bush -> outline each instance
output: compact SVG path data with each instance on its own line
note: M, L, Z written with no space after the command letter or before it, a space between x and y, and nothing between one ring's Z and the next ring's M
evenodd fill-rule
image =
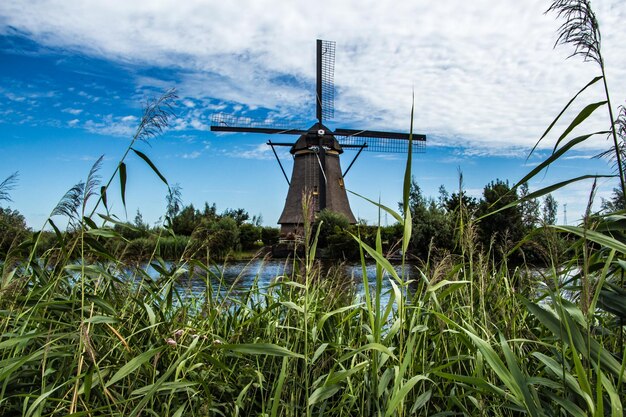
M263 227L261 231L261 240L265 246L270 246L278 243L280 236L280 229L273 227Z
M243 223L239 228L239 236L240 244L243 250L247 250L254 249L259 241L261 237L261 228L248 223Z

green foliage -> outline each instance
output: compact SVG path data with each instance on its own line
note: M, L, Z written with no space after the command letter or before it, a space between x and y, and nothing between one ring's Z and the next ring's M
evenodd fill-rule
M510 188L508 182L497 179L486 185L483 191L483 198L479 204L477 215L483 216L493 212L486 220L480 223L480 240L485 248L490 248L493 244L502 254L502 251L507 251L521 240L524 232L523 217L519 206L514 206L498 211L497 210L519 200L516 191Z
M182 205L182 189L178 183L173 186L168 188L168 192L166 196L166 217L167 221L170 225L173 224L174 219L179 213L181 209Z
M172 219L172 229L174 233L180 235L191 236L194 231L198 225L201 219L199 212L194 208L193 204L191 204L180 209L180 210Z
M612 195L610 199L606 200L607 199L602 199L602 203L601 207L603 212L610 213L626 210L626 200L622 191L620 188L613 188Z
M265 246L270 246L278 243L280 236L280 229L273 227L263 227L261 231L261 237L262 241Z
M543 209L543 220L544 224L552 225L556 223L557 217L558 204L551 194L549 194L544 198Z
M15 246L25 239L28 231L24 217L17 210L13 210L9 207L5 208L0 207L0 259L3 259L9 251L11 247Z
M223 217L214 222L206 219L202 219L201 223L194 231L191 237L192 243L200 248L206 248L212 256L219 259L223 259L227 254L235 250L239 247L239 229L235 220L230 217Z
M454 229L453 218L449 216L447 211L441 204L437 204L433 199L428 199L424 197L420 188L414 178L411 178L411 182L409 194L409 202L408 206L411 213L412 227L412 235L409 247L411 253L421 259L427 259L431 247L435 247L442 251L448 251L452 249L454 245Z
M318 245L322 248L326 248L329 244L329 240L332 240L339 235L345 235L350 225L349 221L343 214L324 209L317 214L315 222L319 227Z
M228 209L223 212L222 217L227 217L231 218L236 221L237 226L241 226L243 223L249 219L249 215L245 209L240 208L238 209Z
M248 250L258 248L258 243L261 239L261 232L262 228L248 223L244 223L239 226L239 234L240 244L243 250Z
M531 231L540 223L540 216L539 212L540 208L540 204L538 200L534 198L528 198L530 191L527 183L523 183L519 189L519 198L522 202L520 203L519 208L522 218L522 223L525 234Z

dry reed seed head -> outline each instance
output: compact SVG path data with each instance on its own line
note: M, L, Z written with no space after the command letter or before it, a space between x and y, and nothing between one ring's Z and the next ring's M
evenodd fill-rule
M85 186L85 182L80 182L68 190L53 210L51 216L60 215L67 216L71 220L75 220L78 216L78 209L82 204Z
M83 191L82 206L86 205L89 198L100 193L99 189L101 178L98 172L101 168L104 155L101 155L98 159L93 165L89 172L85 186Z
M622 141L621 146L623 147L626 140L626 107L622 105L623 106L619 106L619 111L617 119L616 119L614 128L617 134Z
M148 143L149 139L162 133L164 129L169 126L169 118L174 116L173 107L174 102L178 97L174 89L170 89L157 99L147 101L144 110L135 138Z
M89 327L84 322L80 326L80 332L83 340L85 352L92 364L97 364L96 352L91 339L89 331Z
M9 191L13 190L17 184L18 172L15 172L1 182L0 183L0 201L6 201L10 202L12 201L10 197Z
M603 66L600 49L601 41L601 37L597 20L588 0L558 0L553 2L546 12L555 12L559 18L565 19L565 23L561 25L558 31L558 37L555 43L555 47L560 44L570 44L574 45L575 51L569 56L582 55L585 61L592 60Z

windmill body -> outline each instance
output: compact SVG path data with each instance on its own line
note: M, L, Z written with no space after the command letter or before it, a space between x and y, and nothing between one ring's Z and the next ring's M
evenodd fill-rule
M344 183L345 176L363 150L369 150L381 152L406 152L410 140L414 149L421 150L426 139L424 135L417 135L392 132L346 129L328 129L322 121L333 117L334 109L333 105L334 93L333 79L335 42L317 40L317 52L316 123L307 130L288 128L256 123L246 120L220 114L213 117L211 131L277 134L300 135L295 143L279 143L268 141L272 149L289 185L285 206L278 222L281 226L281 235L301 235L304 219L303 202L306 197L308 211L306 215L312 217L319 211L327 209L344 215L352 225L357 222L350 207ZM275 150L274 146L289 146L294 161L291 179L288 178ZM347 149L358 151L345 172L341 173L340 156Z
M292 175L284 209L278 221L283 234L300 234L304 218L303 203L303 198L309 196L309 210L316 213L325 208L344 215L352 225L357 222L351 210L344 184L339 155L343 153L343 149L337 140L324 125L316 123L294 143L290 150L294 160Z

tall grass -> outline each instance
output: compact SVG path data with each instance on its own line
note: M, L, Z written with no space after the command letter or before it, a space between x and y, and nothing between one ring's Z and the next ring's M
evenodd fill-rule
M551 267L540 276L522 266L513 269L476 244L476 221L461 213L457 237L460 255L430 256L418 267L403 262L399 270L384 257L380 233L373 248L354 236L360 246L365 293L357 293L350 277L342 276L338 269L323 270L316 260L317 230L307 222L305 256L290 258L292 274L277 277L268 287L256 281L243 293L216 274L207 255L168 266L155 251L147 256L158 277L152 278L145 269L125 263L113 255L110 242L120 238L112 226L129 227L107 213L107 187L116 176L122 185L121 201L125 201L126 159L131 149L167 183L146 155L132 148L135 141L166 126L168 113L148 106L139 130L107 185L100 187L97 163L84 184L71 189L54 212L68 216L73 233L56 233L56 242L43 252L39 251L40 235L12 250L0 269L0 415L49 416L401 416L416 415L553 416L623 416L625 366L622 335L625 295L622 276L625 265L624 213L593 219L580 227L556 226L553 230L574 236L567 260L547 249ZM411 235L410 210L406 209L412 164L409 151L404 188L404 216L379 204L404 227L403 254ZM187 294L178 283L191 274L206 279L205 294ZM366 257L376 261L375 278L367 280ZM171 94L153 105L167 104ZM544 167L558 159L550 156Z

